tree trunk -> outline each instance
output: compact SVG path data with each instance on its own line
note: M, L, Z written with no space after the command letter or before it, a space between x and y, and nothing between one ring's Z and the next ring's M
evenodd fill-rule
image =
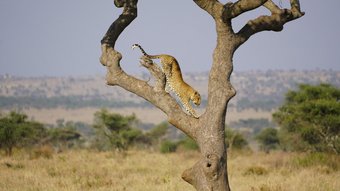
M183 172L182 177L184 180L193 185L196 189L200 191L225 190L230 190L228 181L227 172L227 160L226 149L224 139L224 125L218 124L214 121L207 118L206 117L207 121L203 119L200 128L204 129L205 127L207 130L201 132L197 140L200 147L201 156L199 161L191 168Z
M217 46L215 49L213 57L213 65L209 75L208 100L207 111L200 117L200 126L197 138L197 142L200 148L201 158L199 162L192 168L184 172L182 176L184 180L185 180L194 186L198 191L226 190L230 190L227 175L227 155L225 143L225 119L228 101L234 96L236 92L230 83L229 79L232 69L233 44L229 43L233 40L228 37L228 28L217 22L216 25L218 36Z

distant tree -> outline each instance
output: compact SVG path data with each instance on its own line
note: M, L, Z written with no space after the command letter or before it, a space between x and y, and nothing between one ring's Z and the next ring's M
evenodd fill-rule
M80 141L80 140L82 136L75 128L71 127L67 126L69 127L57 127L49 130L49 138L48 142L52 143L52 144L60 149L69 148L79 145Z
M274 128L264 128L266 129L262 129L259 134L255 137L257 141L258 141L260 145L260 149L266 152L269 152L270 150L277 149L279 146L280 140L279 142L278 130Z
M14 148L18 148L27 147L31 146L39 142L42 137L46 136L47 132L43 125L37 122L27 120L27 115L15 112L11 112L7 115L1 116L0 121L0 148L5 150L6 155L11 156Z
M163 122L157 125L153 128L151 129L145 134L147 138L151 141L151 144L156 145L163 141L168 131L169 125L169 123L165 122Z
M119 151L125 150L137 140L142 135L142 131L136 128L135 127L138 121L135 115L123 116L119 114L113 113L108 112L105 108L95 113L94 118L94 122L93 127L97 129L97 136L105 136L109 142L111 147L112 147ZM101 145L104 146L106 145Z
M246 140L242 134L236 131L231 129L232 128L226 128L225 138L226 144L227 149L228 147L229 153L231 153L233 149L244 149L248 144L247 140Z
M194 140L187 136L184 137L186 138L184 138L178 142L179 146L180 146L185 149L188 150L199 150L199 146L198 145Z
M161 153L168 153L175 152L177 150L178 144L178 143L168 140L166 140L162 142L161 145L160 149Z
M56 122L57 127L64 127L65 120L63 119L57 119Z
M273 115L274 120L279 124L284 135L282 143L286 146L287 149L296 150L324 151L329 152L340 153L340 89L328 84L323 84L315 86L311 85L301 84L297 91L290 91L286 94L285 103Z

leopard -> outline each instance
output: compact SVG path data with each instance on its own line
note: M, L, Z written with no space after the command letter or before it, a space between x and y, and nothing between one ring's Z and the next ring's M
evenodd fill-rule
M172 56L167 54L151 55L147 54L143 48L138 44L133 44L132 49L136 48L136 47L140 49L143 55L149 59L159 59L161 63L161 67L164 74L166 78L166 86L165 91L169 93L169 88L176 95L184 108L190 115L196 118L199 118L195 111L191 106L190 101L192 101L198 107L201 103L201 97L198 91L194 89L194 88L184 81L180 67L176 58Z

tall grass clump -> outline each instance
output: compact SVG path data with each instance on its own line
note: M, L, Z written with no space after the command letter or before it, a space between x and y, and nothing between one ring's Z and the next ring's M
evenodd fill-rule
M340 157L339 155L324 153L308 153L308 154L296 156L293 160L293 164L298 167L306 168L316 166L325 166L329 168L334 171L339 171L340 167Z

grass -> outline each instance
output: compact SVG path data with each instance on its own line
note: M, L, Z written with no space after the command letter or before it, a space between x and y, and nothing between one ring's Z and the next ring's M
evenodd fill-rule
M0 158L0 191L23 191L81 191L93 190L100 191L179 191L194 191L193 187L185 182L180 177L181 173L197 161L199 154L195 152L182 152L163 154L145 151L129 151L124 154L117 154L110 152L96 152L83 150L54 154L50 157L41 157L33 158L24 154L16 154L11 158L6 157ZM333 191L340 190L340 172L338 168L340 161L340 156L331 156L331 163L327 162L327 157L321 156L313 156L302 154L276 152L271 154L257 153L233 153L228 162L230 184L233 191Z

